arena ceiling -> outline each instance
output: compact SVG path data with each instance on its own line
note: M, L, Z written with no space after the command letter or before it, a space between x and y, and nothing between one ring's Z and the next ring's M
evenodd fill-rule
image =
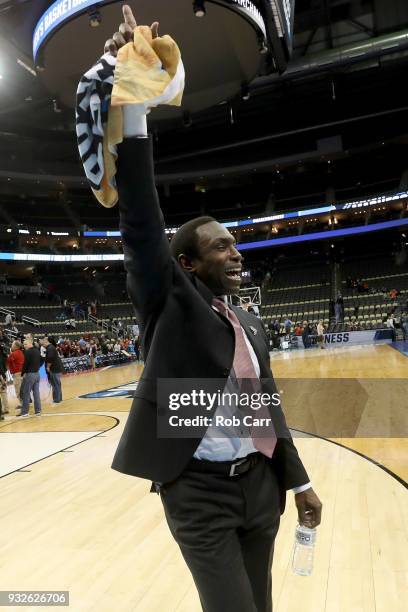
M338 198L396 189L406 178L408 107L403 93L408 64L408 4L403 0L295 0L294 55L285 74L268 74L265 58L255 56L252 34L246 30L237 31L240 41L240 63L245 65L243 74L250 82L250 100L242 100L239 84L241 77L234 74L234 88L217 92L215 105L190 105L191 122L179 115L153 124L159 184L166 216L178 220L190 212L210 211L223 217L262 211L267 204L286 209L323 201L331 188ZM52 91L50 74L32 74L31 38L35 23L52 1L0 0L0 126L0 223L37 223L39 218L47 219L47 224L115 226L116 212L102 210L92 201L79 164L73 128L73 113L70 101L76 86L78 68L72 68L71 85L65 80L59 91ZM68 38L55 47L53 53L64 66L75 64L79 43L74 32L67 32ZM191 0L178 3L184 6L186 23L206 29L205 18L200 20L193 17ZM106 37L105 26L90 29L84 18L81 28L104 42ZM216 44L207 48L209 66L220 60L221 48ZM196 97L201 87L202 66L191 78ZM196 34L183 49L184 58L193 58ZM232 62L224 69L234 73ZM62 44L68 47L66 54L62 53ZM207 59L200 50L200 61ZM232 50L234 40L228 40Z

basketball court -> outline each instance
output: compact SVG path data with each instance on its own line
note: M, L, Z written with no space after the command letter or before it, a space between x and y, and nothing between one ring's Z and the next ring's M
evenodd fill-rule
M43 417L20 420L10 416L0 426L0 455L2 500L0 553L2 582L9 589L69 590L71 609L76 611L199 612L200 605L194 584L167 527L159 496L149 493L150 482L113 472L110 465L130 407L132 394L143 367L139 365L127 365L63 378L64 400L60 407L43 405ZM277 540L273 568L274 611L293 612L302 609L318 612L403 611L408 581L408 507L407 503L408 457L405 382L408 378L408 360L403 351L385 345L274 353L270 362L276 379L289 393L291 385L303 384L304 394L295 404L288 395L287 418L302 458L323 503L323 520L318 532L313 575L307 578L292 574L291 555L297 516L293 495L290 491ZM347 382L365 396L357 428L355 411L349 415L342 404L341 387ZM326 384L331 384L331 398L312 410L308 398L313 381L320 394L327 394ZM328 412L336 416L340 433L329 438L307 435L331 426ZM49 391L44 381L41 394L46 399ZM377 425L382 437L374 436L373 423ZM14 392L10 389L10 405L15 405ZM358 435L346 438L347 427Z

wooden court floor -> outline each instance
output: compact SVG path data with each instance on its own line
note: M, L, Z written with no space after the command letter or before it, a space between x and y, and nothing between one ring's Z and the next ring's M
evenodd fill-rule
M70 611L198 612L200 607L193 582L169 533L158 496L149 493L149 482L116 473L109 467L131 403L128 395L77 399L82 395L126 385L139 377L142 366L126 366L63 378L64 403L56 407L45 404L50 399L47 385L42 384L43 417L16 421L11 414L0 426L0 590L70 590ZM408 598L408 496L404 481L408 480L407 409L404 381L408 379L408 359L387 345L272 355L272 370L284 392L283 403L296 444L324 506L322 524L319 528L313 576L306 578L294 575L289 567L297 516L291 492L276 543L273 571L274 612L390 612L405 611ZM16 402L10 389L10 406Z

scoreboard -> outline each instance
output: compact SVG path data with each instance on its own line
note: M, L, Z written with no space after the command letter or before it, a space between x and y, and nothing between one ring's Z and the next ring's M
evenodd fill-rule
M280 73L285 71L292 52L294 15L295 9L295 0L262 0L267 36L276 69Z

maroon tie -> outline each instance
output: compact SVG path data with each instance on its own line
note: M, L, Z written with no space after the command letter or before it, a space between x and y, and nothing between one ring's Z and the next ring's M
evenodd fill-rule
M233 327L235 335L235 351L233 363L233 367L236 377L239 381L251 379L255 379L259 382L245 339L243 330L237 317L233 311L220 299L214 297L212 302L219 312L223 316L230 322ZM277 441L276 435L272 422L269 426L261 427L256 427L255 431L251 430L251 436L255 448L265 455L271 458ZM254 418L271 418L267 406L261 405L254 415Z

